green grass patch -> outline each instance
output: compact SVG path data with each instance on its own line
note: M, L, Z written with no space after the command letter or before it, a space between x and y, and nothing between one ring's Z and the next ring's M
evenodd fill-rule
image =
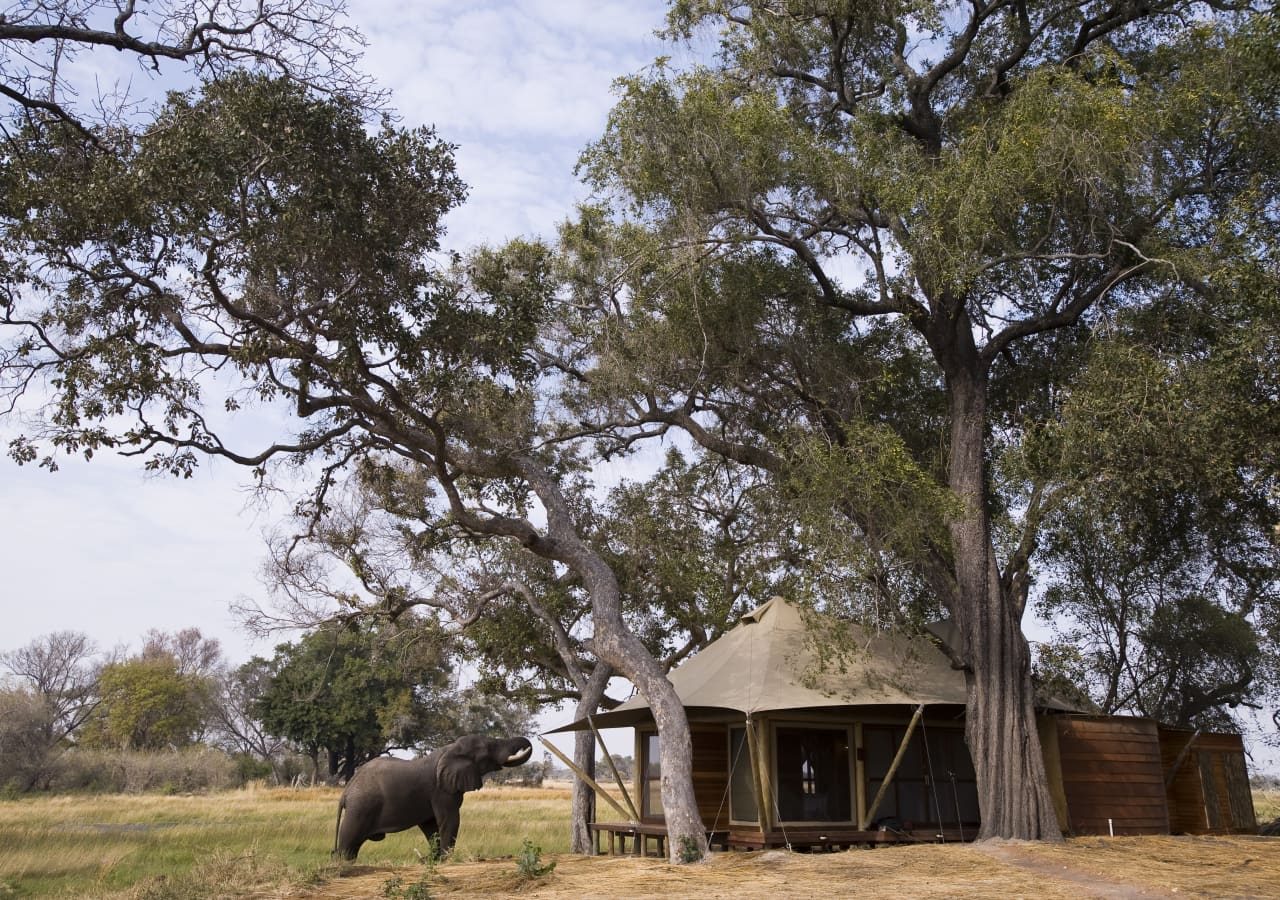
M130 900L182 900L199 897L244 898L286 884L316 883L336 875L343 867L330 861L338 791L334 789L284 790L251 789L198 796L121 795L32 797L0 802L0 899L35 897L113 897ZM440 865L444 875L451 864L481 859L512 858L512 873L528 842L548 857L567 852L569 793L562 789L489 788L467 796L462 812L461 834L452 859ZM403 867L402 893L419 882L428 848L424 836L415 829L363 846L358 866ZM1259 822L1280 817L1280 790L1261 790L1253 795Z
M1280 789L1272 788L1270 789L1254 789L1253 798L1256 816L1260 825L1280 818Z
M138 796L134 795L34 797L0 802L0 897L77 897L122 894L144 900L213 895L235 897L281 883L317 880L336 870L330 860L339 791L333 789L293 790L247 790L198 796ZM569 799L566 791L496 788L469 794L463 805L460 833L453 859L466 860L519 855L525 838L553 853L567 850ZM419 865L428 848L421 832L414 829L363 846L358 862L363 865Z

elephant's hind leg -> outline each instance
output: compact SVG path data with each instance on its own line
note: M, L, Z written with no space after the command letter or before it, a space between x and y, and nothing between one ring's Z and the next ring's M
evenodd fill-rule
M337 851L340 858L350 861L355 859L361 847L368 837L362 833L357 822L353 821L348 825L351 816L343 820L340 827L337 844Z
M351 861L355 860L364 841L363 839L356 839L354 840L340 843L337 851L338 855L342 860Z

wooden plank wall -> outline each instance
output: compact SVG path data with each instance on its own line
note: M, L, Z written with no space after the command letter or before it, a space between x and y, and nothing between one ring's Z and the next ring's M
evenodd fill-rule
M1073 834L1108 834L1108 819L1116 835L1169 834L1169 822L1157 726L1154 721L1127 717L1062 716L1058 720L1058 743L1063 789L1067 801L1069 829Z
M1184 749L1193 736L1193 731L1178 729L1168 729L1161 727L1159 731L1163 772L1167 781L1166 796L1169 813L1171 834L1203 834L1208 832L1208 827L1199 766L1194 746L1184 754ZM1171 769L1181 753L1183 760L1170 780ZM1197 745L1203 739L1204 734L1196 737Z
M728 735L727 726L720 725L710 726L691 725L691 738L694 791L700 815L706 826L711 828L719 815L719 827L724 828L729 821L728 778Z
M1194 733L1189 730L1160 727L1159 733L1163 768L1168 781L1167 796L1172 833L1203 834L1256 833L1257 827L1249 786L1242 737L1237 734L1203 733L1198 735L1170 781L1170 771Z

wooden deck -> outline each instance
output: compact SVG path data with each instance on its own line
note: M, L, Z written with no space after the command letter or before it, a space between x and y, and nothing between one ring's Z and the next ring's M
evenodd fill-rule
M823 826L804 825L773 829L763 834L758 828L736 827L730 829L728 843L729 849L752 850L783 848L806 851L830 851L873 846L925 843L955 843L971 841L977 836L978 826L961 830L956 828L899 830L885 829L860 830L853 826Z
M608 837L608 855L626 855L629 840L631 856L647 856L650 843L654 844L656 851L655 855L661 858L666 856L667 829L663 823L597 822L587 825L595 836L597 853L604 853L600 842L604 836ZM708 830L707 835L708 844L713 848L728 849L728 830Z
M708 844L712 849L733 850L755 850L783 848L811 851L827 851L881 845L924 843L945 843L971 841L976 837L977 828L916 829L911 831L881 830L861 830L849 827L823 827L807 825L772 830L764 835L759 829L740 826L707 831ZM607 855L648 856L651 844L657 857L666 857L667 830L663 823L596 822L588 826L595 836L597 853L605 853L603 842L607 836Z

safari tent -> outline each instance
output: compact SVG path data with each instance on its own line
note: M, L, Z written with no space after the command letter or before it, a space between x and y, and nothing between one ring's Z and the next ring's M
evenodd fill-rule
M850 626L837 664L821 665L799 608L776 597L744 616L737 626L673 671L670 677L690 720L695 788L700 814L714 844L735 848L845 846L867 843L973 839L980 824L974 768L964 741L965 683L940 646L947 624L934 628L935 638L867 634ZM1192 780L1195 772L1231 773L1232 785L1244 768L1238 736L1195 736L1203 752L1227 754L1216 762L1175 760L1169 748L1177 742L1148 720L1083 715L1066 703L1047 698L1039 710L1038 722L1058 815L1064 830L1076 833L1169 833L1172 824L1191 826L1194 815L1170 815L1169 800L1194 805ZM657 728L647 704L638 696L609 712L564 726L556 731L634 727L636 774L627 789L628 821L597 821L592 828L609 837L611 850L630 840L633 853L663 839ZM1199 798L1236 797L1195 823L1200 832L1252 828L1252 820L1222 774ZM1176 762L1177 792L1165 791L1165 774Z

